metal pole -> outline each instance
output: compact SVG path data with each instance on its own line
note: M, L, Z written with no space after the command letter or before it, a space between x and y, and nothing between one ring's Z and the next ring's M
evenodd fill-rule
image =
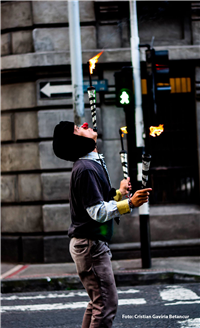
M133 70L133 74L135 97L135 112L136 144L138 157L137 162L137 179L141 187L142 177L142 154L144 150L145 143L144 142L144 127L142 105L141 78L140 69L140 61L139 40L138 31L137 16L136 1L129 0L130 5L131 39L131 53ZM141 246L142 268L151 268L150 242L150 236L149 213L149 207L148 203L144 203L143 205L139 207L140 225L140 238Z
M79 0L69 0L68 3L69 28L70 47L71 67L72 82L73 90L73 101L74 119L75 125L79 125L83 123L85 114L84 109L84 104L83 83L82 60L81 40L80 31L79 7Z

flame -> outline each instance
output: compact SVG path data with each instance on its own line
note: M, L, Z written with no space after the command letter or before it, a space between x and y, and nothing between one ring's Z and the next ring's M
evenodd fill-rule
M93 74L93 70L95 69L95 65L98 61L98 59L104 51L101 52L97 54L97 55L90 59L89 60L89 64L90 74Z
M124 134L128 134L127 127L127 126L121 128L120 129L122 133L123 134L121 134L123 138L124 136Z
M154 126L152 126L149 128L150 132L150 134L149 132L150 136L155 137L160 135L164 130L164 124L160 124L158 127Z

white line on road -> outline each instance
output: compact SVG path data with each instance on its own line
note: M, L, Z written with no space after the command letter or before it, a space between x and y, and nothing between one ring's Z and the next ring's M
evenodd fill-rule
M194 292L189 289L178 286L168 286L162 291L160 291L160 295L163 300L168 301L172 301L177 300L181 301L188 300L196 300L200 299L200 297Z
M146 300L143 298L139 298L137 299L122 299L118 301L118 305L127 305L136 304L134 305L139 304L146 304Z
M62 304L64 303L46 304L27 305L8 306L2 306L1 308L1 312L14 311L43 311L67 309L86 308L88 303L89 302L73 302L75 303L70 303Z
M88 304L88 302L73 302L71 303L65 303L45 304L27 305L7 306L2 306L1 308L1 312L23 311L43 311L56 310L71 309L86 308ZM135 305L144 304L146 303L145 299L141 298L137 298L139 299L123 299L119 300L118 305L130 305L134 304Z
M134 289L130 289L126 291L124 290L120 290L116 291L119 293L117 294L123 294L136 293L141 292L138 290Z
M44 295L40 294L41 295L23 296L14 295L6 297L1 297L1 300L12 300L10 301L17 300L21 300L46 299L51 298L49 299L56 298L66 298L78 296L83 297L87 296L89 295L85 292L71 292L67 294L61 293L63 294L52 293ZM123 294L136 293L140 291L135 289L130 289L128 290L120 290L119 289L118 294Z
M24 296L20 296L14 295L6 297L1 297L1 300L12 300L10 301L17 300L27 300L42 299L46 299L51 298L49 299L56 298L66 298L78 296L84 297L89 295L85 292L71 292L67 294L61 293L63 294L49 294L45 295L39 294L41 295Z
M182 321L178 321L178 323L182 326L179 328L199 328L200 326L200 318L196 318L194 319L190 319Z
M196 300L198 301L178 301L174 303L165 303L164 305L168 306L169 305L178 305L183 304L181 305L186 304L196 304L200 303L200 300Z

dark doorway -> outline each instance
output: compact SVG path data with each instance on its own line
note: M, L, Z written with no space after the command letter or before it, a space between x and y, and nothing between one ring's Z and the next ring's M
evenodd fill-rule
M181 62L170 62L170 83L172 87L171 93L166 94L162 93L158 98L157 105L157 116L153 115L149 107L148 96L143 95L143 103L144 113L151 113L149 121L149 125L153 125L164 124L164 132L158 137L149 137L149 150L152 156L151 171L150 169L149 183L153 189L150 199L150 204L183 203L197 203L199 194L198 189L198 171L197 148L196 120L195 109L194 84L194 70L189 63L183 61Z

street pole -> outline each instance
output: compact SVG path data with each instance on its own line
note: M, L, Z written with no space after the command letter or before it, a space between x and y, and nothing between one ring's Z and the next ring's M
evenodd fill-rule
M130 5L131 39L131 54L133 70L134 89L135 95L135 119L136 139L137 155L138 153L137 164L137 179L141 189L142 181L142 154L145 150L144 135L144 127L142 105L141 78L140 67L140 59L139 42L138 29L137 16L136 1L129 0ZM150 235L149 212L149 203L145 203L139 207L140 227L141 256L142 260L142 268L151 268L150 239Z
M69 0L68 3L69 28L70 47L71 67L71 71L73 91L73 102L74 118L74 122L76 125L80 125L83 123L85 114L84 109L84 104L83 83L82 60L81 40L80 31L79 7L79 0Z

